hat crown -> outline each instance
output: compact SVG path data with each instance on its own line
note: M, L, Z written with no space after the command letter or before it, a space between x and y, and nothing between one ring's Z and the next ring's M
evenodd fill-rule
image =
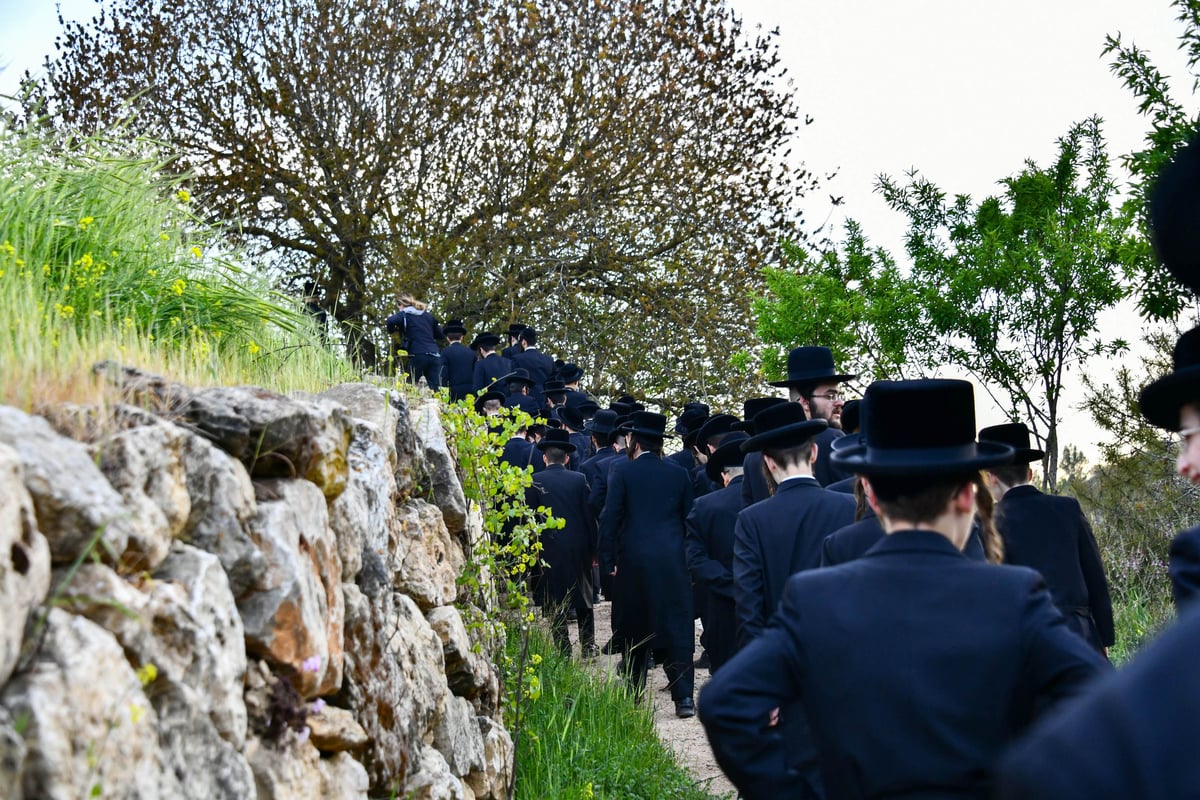
M643 411L634 411L629 417L627 424L634 432L646 435L663 436L665 432L667 420L666 416L655 412Z
M548 427L540 443L544 447L548 447L560 445L565 446L571 444L569 433L565 430L560 428Z
M751 420L760 413L768 408L788 402L788 401L780 397L771 396L767 397L757 397L746 399L743 403L743 418L748 421Z
M897 449L912 450L953 447L974 444L976 440L973 388L968 381L953 379L924 379L907 381L876 381L867 388L862 419L862 429L867 446L873 449ZM923 424L932 420L937 424Z
M1196 327L1182 334L1176 342L1173 352L1173 365L1175 370L1200 366L1200 327Z
M766 433L782 427L808 421L804 408L797 402L785 402L773 405L760 411L754 418L755 430L756 434Z
M987 427L980 430L978 435L979 441L991 441L1009 445L1016 449L1026 450L1031 449L1030 438L1030 433L1026 425L1019 423L1008 423Z

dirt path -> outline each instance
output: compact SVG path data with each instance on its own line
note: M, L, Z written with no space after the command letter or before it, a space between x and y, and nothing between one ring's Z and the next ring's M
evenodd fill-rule
M687 769L699 785L716 797L726 795L733 799L735 790L714 759L702 726L697 718L679 719L675 716L673 702L667 689L667 679L661 667L656 667L648 678L648 688L653 687L651 693L654 703L656 724L660 739L675 752L678 762ZM606 602L595 606L595 616L597 645L603 645L611 636L611 604ZM700 690L710 677L707 669L697 669L695 678L697 700ZM617 656L600 656L607 669L615 670ZM700 653L697 633L696 655Z

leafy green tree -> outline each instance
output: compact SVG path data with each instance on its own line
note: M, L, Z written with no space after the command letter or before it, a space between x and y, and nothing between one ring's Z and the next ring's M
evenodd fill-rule
M130 124L175 145L193 190L288 274L314 276L356 359L368 368L377 362L376 336L400 288L432 302L441 313L493 328L519 318L546 330L551 348L575 357L600 386L631 384L665 397L699 391L729 358L729 341L750 327L749 300L767 244L799 218L795 202L813 183L810 174L783 161L799 115L782 78L775 33L747 34L725 2L422 0L279 0L262 4L219 0L103 0L103 12L90 23L67 26L30 104L59 125L89 127L137 108ZM604 353L590 352L580 330L604 325ZM658 373L664 363L676 370L667 381Z
M1149 118L1150 124L1142 148L1122 157L1133 178L1131 203L1140 210L1145 208L1147 198L1157 176L1182 145L1194 138L1200 129L1200 115L1178 99L1166 75L1155 65L1149 53L1117 34L1106 37L1105 55L1112 57L1111 68L1138 100L1140 113ZM1156 261L1146 261L1136 277L1139 309L1147 319L1168 320L1176 318L1185 308L1190 292L1183 287ZM1187 53L1187 68L1193 80L1192 95L1200 85L1200 1L1196 0L1173 0L1172 5L1177 11L1177 21L1181 23L1180 48Z
M1029 160L1019 173L1002 181L1003 193L975 204L968 195L958 195L951 201L931 182L913 172L904 184L882 175L877 186L889 204L909 217L906 246L913 263L912 278L921 295L941 358L971 372L1015 419L1028 422L1047 452L1042 481L1051 491L1056 487L1060 404L1066 372L1081 369L1090 355L1120 352L1127 343L1102 338L1097 316L1127 296L1126 274L1145 269L1151 253L1129 210L1114 206L1117 194L1098 117L1074 125L1058 142L1057 159L1045 168Z
M754 301L758 338L768 346L762 353L763 369L771 380L786 373L786 352L799 345L816 344L830 347L840 368L859 374L863 383L876 379L898 379L920 372L925 367L922 341L928 328L919 296L886 249L871 246L858 223L847 221L844 242L814 255L802 245L786 241L782 244L783 266L762 269L767 292Z

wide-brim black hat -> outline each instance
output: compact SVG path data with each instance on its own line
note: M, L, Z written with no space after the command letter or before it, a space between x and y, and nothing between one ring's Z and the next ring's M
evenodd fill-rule
M1180 430L1180 410L1188 403L1200 404L1200 325L1181 335L1175 345L1173 355L1173 371L1144 387L1138 401L1141 412L1152 425L1172 431Z
M629 415L626 422L620 425L620 430L625 433L662 438L669 436L666 432L667 416L655 412L643 411L635 411Z
M465 335L466 331L466 327L461 320L448 320L443 326L443 332L446 334L460 334Z
M787 366L787 378L781 381L771 381L769 385L780 387L802 386L823 383L838 383L856 378L857 374L847 374L836 372L831 348L818 346L802 346L789 351Z
M1011 463L1014 448L997 442L976 442L973 387L968 381L948 379L925 379L906 381L877 381L869 386L864 397L861 443L832 452L831 460L834 465L856 474L902 476L909 477L953 475ZM925 424L929 420L936 420L936 424Z
M614 411L620 416L626 416L631 414L637 410L632 403L628 403L619 400L610 403L609 408Z
M592 419L585 423L583 430L588 433L592 433L604 435L616 432L617 424L618 414L610 409L600 409L595 414Z
M861 417L860 412L861 400L857 399L845 401L842 407L840 417L841 426L843 431L850 432L857 431L860 427L860 423Z
M709 417L707 409L692 408L690 409L685 409L677 418L674 428L675 433L684 434L693 431L698 430Z
M583 415L578 409L567 406L561 406L556 409L556 413L563 422L575 431L579 431L583 430L585 423Z
M536 382L525 368L518 368L495 381L496 384L502 382L506 384L513 383L522 383L530 387L536 386Z
M986 427L980 430L978 436L979 441L997 442L1011 446L1015 450L1011 461L1015 464L1044 460L1045 451L1031 447L1030 440L1030 433L1025 423L1007 423L999 425Z
M741 448L741 444L750 437L744 432L732 432L708 458L705 467L706 476L714 483L720 485L720 477L723 470L730 466L742 466L746 454Z
M552 380L545 380L542 385L542 395L565 395L566 391L565 384L560 380Z
M504 393L496 390L492 390L484 393L476 398L474 402L474 407L477 413L484 414L484 407L485 403L491 400L497 400L502 402L506 399Z
M738 422L737 417L727 414L718 414L711 417L699 428L695 437L694 445L703 452L709 439L715 436L732 432L732 425Z
M766 409L789 401L779 397L756 397L745 400L743 404L743 420L733 425L732 430L743 431L753 434L755 431L753 419L757 414Z
M517 322L510 324L507 330L507 335L511 337L519 336L521 333L527 326L522 323Z
M576 406L583 415L586 418L594 416L600 409L601 411L599 404L592 400L585 400Z
M829 444L830 453L836 453L865 443L865 438L862 433L849 434L833 439Z
M577 364L567 362L559 370L559 377L565 384L569 384L579 381L583 376L583 371Z
M754 417L755 435L742 442L741 446L744 452L759 451L770 448L787 448L801 445L828 427L827 421L823 419L808 419L803 407L798 403L786 402L765 409Z
M494 348L499 344L500 340L499 334L485 332L476 335L470 346L472 349L487 348Z
M550 447L561 449L569 453L575 452L577 448L570 440L567 431L560 429L552 428L548 428L540 441L535 444L536 448L543 451Z
M1160 260L1175 278L1194 292L1200 295L1200 139L1194 139L1177 153L1174 160L1159 174L1149 200L1148 217L1152 243Z

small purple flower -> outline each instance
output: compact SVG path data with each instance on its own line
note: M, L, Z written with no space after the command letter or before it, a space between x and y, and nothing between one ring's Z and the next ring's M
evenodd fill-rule
M311 732L309 727L305 726L299 731L297 735L298 741L302 743L308 740Z
M321 698L317 698L310 706L310 713L315 714L319 714L322 712L326 705L325 701Z
M301 667L304 672L308 672L315 673L319 672L321 665L321 658L319 655L315 655L308 658L303 661Z

